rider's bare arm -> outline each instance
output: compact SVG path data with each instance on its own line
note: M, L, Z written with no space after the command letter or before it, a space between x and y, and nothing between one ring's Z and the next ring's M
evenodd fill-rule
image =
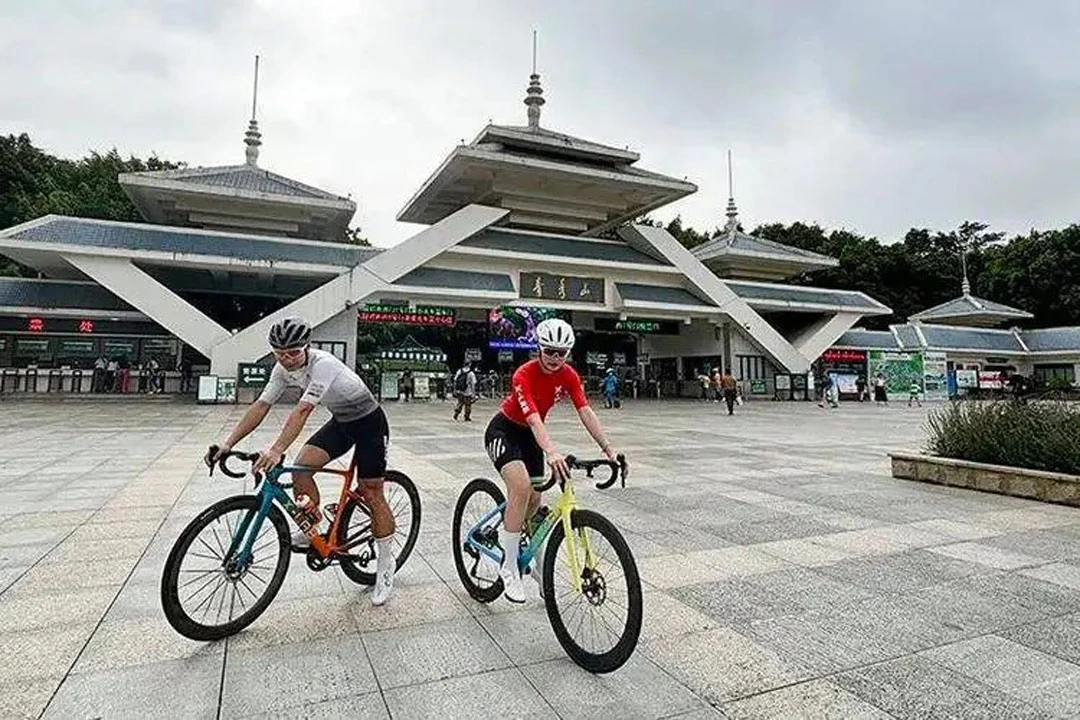
M526 420L539 446L545 453L549 455L558 453L549 434L543 421L540 417L539 413L534 412L527 417Z
M228 451L257 428L265 418L272 406L263 400L256 400L247 411L223 445L222 452Z
M302 400L288 417L284 426L276 441L272 444L272 448L280 453L284 454L300 434L315 406Z
M584 406L578 410L578 414L581 421L589 433L597 443L603 453L611 460L615 460L616 453L601 424L595 413L590 406Z

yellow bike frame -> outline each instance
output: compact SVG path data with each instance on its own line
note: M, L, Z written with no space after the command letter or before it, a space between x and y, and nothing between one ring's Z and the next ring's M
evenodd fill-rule
M579 508L577 503L571 480L567 479L563 486L563 491L551 510L552 515L562 524L568 547L568 556L567 563L570 571L572 585L575 592L582 593L582 574L584 567L595 568L596 559L587 533L581 528L581 543L584 547L585 562L583 567L579 554L578 543L571 523L573 511Z

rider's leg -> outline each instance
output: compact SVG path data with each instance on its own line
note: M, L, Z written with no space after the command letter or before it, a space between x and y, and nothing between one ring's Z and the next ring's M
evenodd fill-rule
M387 463L387 450L389 439L389 427L384 411L380 408L358 422L354 459L359 491L371 513L371 523L372 535L376 542L376 579L372 594L372 603L377 606L384 604L390 597L393 586L393 577L396 570L396 555L394 544L396 525L392 510L386 500L383 489Z
M518 564L520 539L523 522L532 491L528 471L524 462L520 460L514 460L505 464L499 471L507 489L507 503L504 515L504 525L500 532L500 539L504 552L504 557L500 572L504 585L504 593L511 602L520 603L526 601Z
M317 508L320 502L320 494L312 472L297 472L292 473L293 491L294 498L304 495L309 496ZM325 466L331 459L328 453L320 447L312 445L304 445L296 458L296 465L320 468Z

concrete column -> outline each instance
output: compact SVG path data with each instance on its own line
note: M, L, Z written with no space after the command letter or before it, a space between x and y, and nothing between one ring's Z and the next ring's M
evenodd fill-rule
M207 357L211 357L215 345L229 338L229 332L146 273L126 259L112 256L96 256L71 254L63 256L67 261L111 292L142 312L164 328Z
M813 362L845 332L851 328L862 316L854 313L839 313L813 324L796 335L792 343L799 352Z

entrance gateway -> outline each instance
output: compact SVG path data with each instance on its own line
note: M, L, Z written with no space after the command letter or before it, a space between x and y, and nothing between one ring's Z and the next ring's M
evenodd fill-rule
M668 393L693 393L698 372L727 368L751 390L772 396L776 376L805 375L812 361L861 318L891 311L865 294L782 284L782 280L800 272L837 265L834 259L749 236L739 230L734 199L729 197L726 228L703 245L688 251L664 229L633 221L698 190L694 184L638 167L639 153L555 132L539 124L544 91L534 73L526 95L527 125L486 125L470 143L457 146L396 216L399 220L429 226L399 245L383 250L337 244L356 208L352 201L264 170L257 165L261 136L253 117L245 135L246 161L243 165L123 174L118 179L147 222L129 223L46 216L0 232L0 252L41 272L46 279L1 281L0 365L23 373L27 367L91 367L96 356L115 354L118 341L131 344L129 363L152 356L170 371L181 359L206 366L211 375L234 379L241 364L266 360L266 330L281 317L298 314L316 325L313 341L356 364L358 319L383 320L395 314L446 320L452 310L454 324L475 323L485 332L448 361L460 364L466 349L479 350L485 367L521 359L529 342L528 330L544 313L566 316L583 338L574 359L579 368L624 362ZM92 319L94 332L69 332L68 324ZM168 351L145 341L144 337L172 341Z

